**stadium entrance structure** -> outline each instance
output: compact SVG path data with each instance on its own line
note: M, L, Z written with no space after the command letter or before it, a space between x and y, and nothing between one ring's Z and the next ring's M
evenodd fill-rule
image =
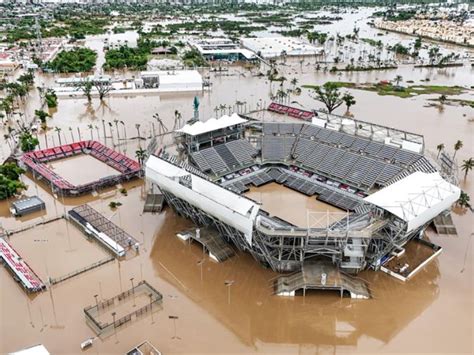
M233 115L220 120L184 126L179 132L178 143L188 156L191 165L165 153L149 158L146 168L147 179L160 187L168 204L179 213L197 224L215 227L225 240L250 253L260 262L279 272L299 270L307 260L317 258L328 259L343 271L356 273L370 266L377 269L396 251L400 250L411 239L420 237L426 227L436 215L449 208L458 198L460 190L442 178L431 163L422 154L424 139L420 136L379 126L370 128L369 136L360 122L355 132L348 133L346 129L352 125L344 120L338 126L331 121L310 123L251 123ZM324 226L316 225L300 227L268 214L260 205L242 196L250 184L260 186L270 182L276 182L347 211L346 217ZM246 132L251 132L252 143L245 138Z

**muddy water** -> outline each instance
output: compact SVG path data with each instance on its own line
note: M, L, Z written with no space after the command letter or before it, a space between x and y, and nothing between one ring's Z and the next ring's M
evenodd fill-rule
M46 212L15 219L8 214L8 201L0 202L0 223L3 228L12 229L31 224L62 213L73 206L87 202L135 237L142 245L140 253L120 262L111 263L55 286L45 293L27 297L4 268L0 268L1 297L0 314L0 352L7 352L42 342L53 353L79 353L79 343L94 334L85 322L82 309L94 303L94 294L107 298L131 287L130 278L145 279L164 295L163 310L119 330L116 337L96 341L89 353L123 353L146 338L165 353L245 353L254 352L277 353L328 353L338 351L373 353L413 352L472 353L473 312L472 213L457 211L454 217L459 237L432 237L431 241L443 247L443 253L410 281L403 284L381 273L365 272L360 275L369 281L376 298L369 301L340 300L337 295L321 293L293 299L278 298L271 295L271 280L276 274L261 267L249 255L240 253L223 264L215 264L203 255L200 247L183 243L175 237L175 233L190 226L189 222L178 217L169 209L160 215L142 214L145 186L138 181L127 184L128 197L111 188L100 195L70 199L54 198L44 183L36 183L25 175L29 195L37 194L46 201ZM101 104L95 99L90 105L84 99L60 99L58 110L48 122L48 126L61 128L62 143L79 139L98 139L111 147L120 142L118 149L133 157L139 144L136 136L148 137L153 130L153 114L158 113L170 130L173 125L174 110L178 109L186 119L192 116L193 94L109 98ZM425 107L427 96L403 99L353 90L357 103L351 110L356 118L424 134L427 150L435 150L436 144L445 143L449 152L458 138L465 143L457 155L459 161L473 156L473 108L445 106L444 110ZM450 85L472 85L473 69L469 67L441 70L416 69L405 65L394 71L336 75L314 72L314 60L280 65L280 72L290 79L297 76L300 85L336 80L363 82L392 79L398 74L419 83L428 76L431 84ZM269 85L265 78L252 77L250 72L239 69L232 72L232 76L211 76L213 87L209 93L197 93L201 100L200 115L205 119L215 115L214 108L220 104L233 105L238 99L254 109L259 104L268 104L270 90L277 91L278 84ZM321 107L304 90L300 96L292 95L291 99L304 107ZM57 132L39 133L41 146L58 144ZM32 92L26 108L29 118L38 106L37 92ZM174 330L169 315L178 315L177 333L183 340L173 340ZM474 197L473 177L460 185ZM41 249L35 247L24 254L41 260ZM107 206L113 200L124 204L114 212ZM66 231L58 224L56 235L67 236ZM226 280L236 281L229 289L223 284ZM8 151L8 145L2 143L2 152ZM51 82L51 76L37 79ZM277 206L280 213L289 207ZM344 113L342 106L336 112ZM141 125L138 133L135 124Z
M97 159L87 154L82 154L77 156L67 158L56 161L51 164L53 169L58 175L63 177L68 181L74 185L79 185L89 183L100 179L107 176L119 175L120 172Z
M86 267L96 262L103 260L109 256L107 252L96 243L92 241L87 240L83 234L72 224L63 220L58 220L26 231L15 234L10 237L10 243L15 249L28 263L41 279L46 281L49 277L53 278L57 278Z
M273 216L276 216L297 226L307 228L317 221L319 226L321 226L320 222L325 224L329 217L325 215L331 212L331 223L335 222L334 218L340 219L345 215L342 210L325 203L317 200L314 196L310 197L290 189L282 185L276 183L272 183L259 187L253 187L244 195L261 204L261 208ZM338 212L341 214L336 214L332 212Z

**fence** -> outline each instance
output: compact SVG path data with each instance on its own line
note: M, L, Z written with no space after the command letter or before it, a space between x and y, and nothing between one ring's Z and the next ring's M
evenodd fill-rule
M57 278L50 278L48 282L52 285L65 281L71 278L88 271L112 261L116 259L113 257L109 257L99 261L82 268L78 269L67 274L59 277Z
M140 281L138 285L111 298L105 300L98 303L94 306L89 306L84 309L86 320L92 327L96 334L101 335L113 329L118 328L132 321L132 319L136 319L152 311L154 305L159 305L162 301L162 294L160 293L145 281ZM127 314L120 318L108 323L99 322L95 316L99 314L99 309L102 310L112 308L119 305L135 294L142 292L150 295L150 303L147 304Z

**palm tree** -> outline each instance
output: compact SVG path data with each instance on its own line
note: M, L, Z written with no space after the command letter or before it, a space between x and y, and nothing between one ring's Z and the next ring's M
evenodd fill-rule
M400 75L397 75L394 80L396 84L397 88L399 85L399 84L403 79L404 78Z
M442 143L440 144L438 144L436 148L437 148L438 152L437 158L439 158L439 156L442 150L443 151L445 149L445 145Z
M118 126L119 121L118 119L114 119L114 122L117 133L117 144L119 144L120 138L120 136Z
M463 146L463 142L460 140L459 140L455 143L454 148L455 152L453 158L454 159L458 150L460 150Z
M90 136L91 138L89 139L93 140L93 128L94 128L92 124L90 124L87 126L90 130Z
M137 123L136 125L135 123L135 126L137 130L138 137L139 143L141 142L140 127L141 125Z
M290 83L291 83L292 87L293 85L293 90L295 89L298 82L298 79L297 78L293 78Z
M47 125L47 120L46 120L49 115L48 113L42 110L35 110L35 116L40 120L42 128L45 129L46 129Z
M457 202L456 203L459 207L463 208L467 208L470 207L470 202L469 204L470 199L469 195L466 192L462 191L461 190L460 196Z
M124 138L126 142L127 140L126 127L124 121L122 120L119 122L122 124L124 133Z
M464 180L466 180L468 174L474 167L474 160L472 157L468 159L463 161L463 163L461 167L461 170L464 171Z
M55 131L57 132L58 137L59 145L62 145L61 137L60 132L61 132L61 128L59 127L55 127Z
M440 102L442 106L446 101L447 99L447 96L443 94L444 95L440 95L440 97L438 99Z
M142 165L146 156L146 150L140 147L137 151L136 149L135 155L140 165Z
M344 102L347 108L347 112L349 112L351 106L356 104L356 101L353 95L352 95L348 92L346 92L342 97L342 99Z

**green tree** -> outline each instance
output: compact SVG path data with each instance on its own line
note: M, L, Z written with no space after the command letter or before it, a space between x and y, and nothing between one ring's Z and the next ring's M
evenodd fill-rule
M93 83L88 79L81 81L78 85L83 92L89 102L92 100L91 93L93 87Z
M47 126L47 119L50 115L46 112L42 110L35 110L35 116L39 119L41 123L41 126L44 130Z
M97 53L89 48L81 47L77 47L70 50L64 50L59 53L54 59L46 64L47 67L57 72L67 72L71 73L78 72L84 72L89 71L95 66L97 57Z
M422 39L421 37L417 37L415 40L414 44L414 48L415 50L419 50L421 48L422 44Z
M25 171L19 167L14 163L6 163L0 166L0 200L8 198L15 195L20 191L26 187L19 179L20 177Z
M31 132L26 132L21 133L20 138L20 147L23 152L26 152L33 151L39 143L39 140L30 133Z
M352 95L348 92L346 92L342 97L342 99L344 102L347 108L347 112L349 112L351 106L355 105L356 103L356 101L353 95Z
M466 192L462 191L461 190L460 196L456 203L459 207L463 208L467 208L470 207L470 197Z
M403 79L404 78L400 75L397 75L394 80L396 84L397 88L398 87L400 83Z
M463 142L460 140L459 140L455 143L454 148L455 152L454 153L453 159L454 159L456 155L458 150L460 150L463 146Z
M463 161L463 163L461 167L461 170L464 171L464 180L468 179L467 178L468 173L474 168L474 160L473 158L469 158L469 159Z
M57 107L57 96L54 90L52 89L47 89L47 90L45 94L45 100L48 107L49 108L53 108Z
M145 150L144 149L140 147L135 153L135 157L136 157L140 165L142 165L147 155Z
M437 148L438 154L437 153L437 158L439 158L441 152L445 149L445 145L442 143L440 144L438 144L436 148Z
M314 91L312 97L316 100L322 102L326 107L329 113L331 113L337 108L344 102L341 97L341 92L340 94L339 88L336 83L331 82L327 82L322 86L317 86L313 89Z

